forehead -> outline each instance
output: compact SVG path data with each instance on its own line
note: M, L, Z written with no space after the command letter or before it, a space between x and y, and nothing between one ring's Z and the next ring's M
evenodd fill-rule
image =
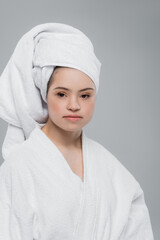
M88 75L81 71L77 69L68 67L59 67L55 69L51 77L52 83L55 85L59 84L68 85L80 87L90 87L95 88L94 83L90 77Z

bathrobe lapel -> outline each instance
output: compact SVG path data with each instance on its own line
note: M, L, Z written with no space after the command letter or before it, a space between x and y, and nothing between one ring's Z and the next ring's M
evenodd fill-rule
M50 158L44 161L52 161L55 172L57 176L57 185L59 180L60 183L64 182L65 186L64 190L65 192L68 185L68 190L70 189L74 190L75 196L79 198L79 206L77 203L77 219L75 228L73 233L76 237L79 236L82 240L81 236L80 229L86 229L88 233L93 231L93 227L95 223L96 215L96 208L97 190L96 175L96 171L94 163L95 163L94 158L95 158L94 153L94 149L92 149L92 145L89 138L85 135L82 129L82 150L83 154L84 176L84 181L82 181L80 177L73 172L70 167L63 155L57 147L45 134L38 126L32 133L31 139L33 137L38 140L37 144L38 144L40 148L47 152L47 154L50 153ZM82 234L85 234L84 230ZM84 219L85 217L85 223L83 219ZM72 193L73 195L73 190Z
M88 161L87 156L87 138L82 129L82 149L83 165L83 169L84 173L83 182L82 180L78 175L74 173L66 160L64 156L57 146L47 137L43 131L42 131L40 126L37 126L32 135L38 134L39 136L38 141L39 139L39 144L41 144L41 149L43 148L55 156L56 154L56 158L53 159L53 162L58 166L59 164L59 169L60 171L65 170L65 172L71 181L71 182L75 182L83 187L83 184L84 186L86 181L87 161ZM62 169L61 168L62 166Z

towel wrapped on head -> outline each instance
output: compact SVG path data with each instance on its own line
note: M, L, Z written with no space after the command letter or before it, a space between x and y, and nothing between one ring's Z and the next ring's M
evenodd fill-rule
M94 52L94 48L89 38L81 31L69 25L58 23L44 23L33 28L23 36L18 43L9 61L0 77L0 117L8 123L7 131L2 148L2 155L4 160L13 148L27 139L37 124L42 124L46 122L48 117L48 110L46 97L47 85L50 78L56 66L62 66L75 68L87 74L95 84L96 88L96 93L98 93L101 64Z

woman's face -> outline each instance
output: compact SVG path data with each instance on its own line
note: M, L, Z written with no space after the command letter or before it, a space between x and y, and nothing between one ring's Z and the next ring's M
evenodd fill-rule
M94 84L90 77L84 73L76 69L67 67L62 67L55 69L50 79L51 83L49 87L47 95L48 111L51 122L60 128L66 131L75 131L79 130L85 126L91 119L94 111L95 102L96 98L96 89ZM69 115L73 116L71 118L67 117ZM79 116L78 118L74 118L74 116Z

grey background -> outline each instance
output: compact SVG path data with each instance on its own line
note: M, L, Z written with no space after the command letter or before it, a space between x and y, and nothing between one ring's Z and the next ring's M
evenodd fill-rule
M57 22L69 24L80 29L90 38L93 43L97 57L101 60L102 66L100 80L100 87L95 110L95 114L91 122L85 127L85 131L88 136L99 142L115 155L121 162L135 177L139 182L145 194L145 198L150 214L155 240L160 239L160 161L160 129L159 125L160 121L160 35L160 1L137 0L97 1L82 0L78 1L72 0L68 1L64 0L58 1L49 0L23 1L13 0L15 1L0 1L0 73L3 70L21 36L37 24L48 22ZM0 144L2 145L7 127L7 123L0 119ZM2 155L0 161L3 163Z

